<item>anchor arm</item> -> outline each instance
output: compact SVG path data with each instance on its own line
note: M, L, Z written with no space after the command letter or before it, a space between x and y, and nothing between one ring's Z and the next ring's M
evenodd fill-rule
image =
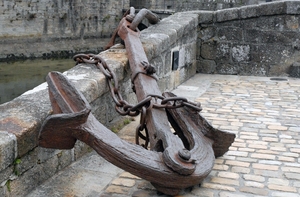
M83 96L61 73L55 72L48 73L47 81L49 85L49 95L58 95L51 99L56 108L61 110L55 112L46 119L40 131L39 138L39 146L47 148L52 148L69 149L73 147L77 139L87 144L108 161L121 168L131 173L151 182L158 190L166 194L173 195L177 194L183 189L200 183L210 172L213 164L214 158L211 152L210 144L206 144L202 152L204 161L207 165L197 167L193 173L187 176L176 173L166 165L162 158L164 153L153 151L149 151L142 147L125 141L120 138L100 123L90 112L89 106ZM72 106L78 103L77 108ZM64 84L62 87L60 84Z

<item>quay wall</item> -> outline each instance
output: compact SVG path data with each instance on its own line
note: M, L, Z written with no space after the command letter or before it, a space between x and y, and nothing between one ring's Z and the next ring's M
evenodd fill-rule
M103 42L102 39L109 38L114 30L118 25L123 15L122 8L129 9L129 0L116 1L98 0L45 0L41 1L35 0L3 0L0 4L0 60L4 61L17 59L34 58L68 57L75 53L90 51L93 52L103 50L104 45L107 41Z

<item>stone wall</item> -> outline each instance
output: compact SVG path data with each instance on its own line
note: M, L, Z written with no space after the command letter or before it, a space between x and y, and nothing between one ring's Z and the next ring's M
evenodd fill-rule
M199 28L198 53L197 58L198 64L197 68L198 72L206 73L268 76L272 76L287 75L292 64L300 60L300 39L299 35L300 31L300 1L278 1L275 2L229 9L216 11L217 12L203 11L199 11Z
M266 2L262 0L183 0L130 0L130 5L135 7L138 9L145 8L153 10L175 11L176 12L188 11L197 10L208 10L213 11L217 10L244 6L248 5L257 4L261 2Z
M44 83L34 89L27 92L10 102L0 105L0 196L8 197L9 196L19 197L24 196L34 188L74 161L83 154L91 150L83 143L77 142L74 149L68 150L57 150L38 147L38 135L41 125L44 120L50 113L51 109L47 89L47 85ZM198 14L190 13L177 13L168 18L162 20L159 24L152 26L141 33L141 39L149 61L157 67L158 83L161 91L171 90L196 73L196 50L198 19ZM101 123L108 127L120 120L120 116L113 110L114 104L108 90L106 81L103 75L94 65L86 64L80 64L64 73L84 95L92 106L92 112ZM102 56L113 69L116 73L119 79L121 93L125 99L132 103L136 103L135 96L131 89L130 72L128 64L128 60L124 49L111 49L101 53ZM174 51L179 53L178 65L178 69L172 69L172 55Z
M33 57L65 56L82 51L100 51L105 43L101 43L101 38L109 37L117 26L123 14L122 11L123 8L129 9L129 0L116 1L98 0L46 0L42 1L34 0L3 0L0 4L0 59L13 59Z

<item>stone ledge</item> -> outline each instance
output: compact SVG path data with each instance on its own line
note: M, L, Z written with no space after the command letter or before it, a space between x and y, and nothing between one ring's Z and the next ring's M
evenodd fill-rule
M203 23L222 22L233 20L251 18L255 17L275 15L290 14L300 14L300 2L298 1L274 1L276 2L261 3L263 4L246 6L235 8L226 9L215 11L193 11L191 12L199 15L199 23Z
M12 163L13 163L17 155L15 154L17 149L16 142L17 141L16 136L10 133L2 131L0 131L0 172L6 168ZM2 176L0 176L0 183L4 180L2 180Z
M177 13L167 18L164 18L159 24L151 26L141 32L141 40L144 46L147 55L149 59L159 56L162 52L171 47L177 42L181 42L179 39L192 30L197 31L198 21L198 14L191 12L187 12L183 13Z

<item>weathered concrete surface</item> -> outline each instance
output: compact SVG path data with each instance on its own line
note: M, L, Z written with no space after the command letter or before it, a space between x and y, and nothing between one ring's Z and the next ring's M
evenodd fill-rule
M236 133L237 137L229 151L224 156L217 158L212 172L202 183L182 192L179 196L188 197L217 197L251 197L255 196L286 197L299 197L300 189L300 111L300 79L286 77L287 81L275 81L267 77L257 77L226 75L211 75L197 74L189 80L176 88L173 93L201 102L203 109L201 113L214 127ZM129 196L140 197L165 197L165 195L157 194L156 190L148 182L126 172L121 171L105 161L93 152L44 183L26 197L53 196L65 196L100 197L125 197ZM135 129L139 122L138 117L117 134L128 141L134 142ZM96 182L100 187L95 187Z

